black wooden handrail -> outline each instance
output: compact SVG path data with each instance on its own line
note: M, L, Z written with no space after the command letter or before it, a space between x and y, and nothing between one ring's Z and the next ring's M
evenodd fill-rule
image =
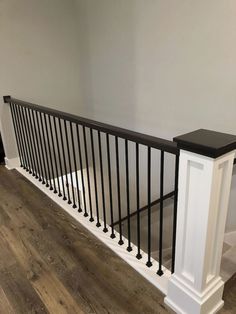
M45 113L58 118L82 125L83 126L87 127L125 139L141 144L149 146L170 153L177 155L179 154L179 150L175 142L144 134L115 126L93 120L67 113L61 111L27 102L17 99L13 98L10 96L4 96L3 98L5 103L12 103L20 105L24 107L30 108L40 112Z

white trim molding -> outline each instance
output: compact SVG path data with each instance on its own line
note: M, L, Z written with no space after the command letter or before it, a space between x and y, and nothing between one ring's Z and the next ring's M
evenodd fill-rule
M169 281L167 296L164 301L177 313L196 314L205 314L216 313L223 305L222 297L224 285L219 274L227 212L235 151L229 152L217 158L212 158L184 150L180 150L179 175L179 186L176 243L175 272Z
M20 161L19 157L17 157L9 159L6 157L4 158L5 162L5 165L8 170L11 170L19 167L20 165Z

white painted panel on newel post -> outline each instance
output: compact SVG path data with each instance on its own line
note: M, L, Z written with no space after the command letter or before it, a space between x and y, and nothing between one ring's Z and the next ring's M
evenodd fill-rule
M0 98L0 130L2 138L5 154L5 161L8 168L11 169L19 166L20 164L19 162L18 151L16 143L16 139L13 124L10 107L10 105L3 102L2 102Z
M222 297L224 284L219 275L223 243L224 232L226 220L235 151L233 150L215 158L181 149L180 151L179 172L179 185L176 242L175 271L169 280L167 297L165 298L165 302L178 313L197 314L203 314L216 313L223 305ZM206 150L206 154L210 155L214 155L216 151ZM213 143L217 134L213 133Z

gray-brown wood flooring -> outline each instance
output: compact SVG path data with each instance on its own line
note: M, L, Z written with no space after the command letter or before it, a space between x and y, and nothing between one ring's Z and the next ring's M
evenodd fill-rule
M76 313L169 313L164 303L162 294L71 217L16 171L8 171L4 166L0 166L0 314L17 313L51 313L56 314L67 313L71 314ZM233 279L229 288L225 293L226 304L222 313L236 313L235 295L236 289L235 280Z

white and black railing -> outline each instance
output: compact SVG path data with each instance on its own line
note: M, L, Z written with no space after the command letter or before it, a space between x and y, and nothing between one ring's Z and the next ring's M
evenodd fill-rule
M102 222L104 232L111 230L110 238L116 238L118 233L118 245L124 245L124 233L128 241L127 251L132 251L132 243L136 244L137 250L136 259L142 259L143 241L148 258L146 262L147 267L152 267L152 251L157 249L159 266L157 270L157 275L162 276L164 203L165 199L173 199L172 229L167 232L172 234L172 254L171 271L174 272L175 242L177 206L179 150L174 142L142 134L106 124L69 114L5 96L3 101L10 104L12 117L21 166L28 172L56 194L84 214L92 223L95 219L96 227L101 227ZM172 189L165 194L165 162L168 167L173 164L167 176L173 178ZM152 230L152 207L159 204L158 212L159 230ZM145 210L147 214L147 235L143 235L140 215ZM127 221L127 226L124 232L123 221ZM167 154L171 157L166 161ZM130 231L136 229L135 234ZM152 240L154 235L156 244Z
M65 209L138 271L166 294L165 302L177 313L186 313L201 314L216 313L223 305L222 297L224 284L220 276L220 268L233 167L235 163L236 143L235 135L200 129L174 138L173 142L119 128L14 99L7 95L3 100L11 106L5 106L5 113L1 123L10 126L11 143L16 139L19 154L14 148L14 154L7 145L7 136L3 133L6 155L6 165L9 169L16 168L59 204L63 204ZM171 272L164 266L163 256L167 249L171 254ZM165 225L165 218L170 216L172 224ZM170 241L166 244L166 236L171 233ZM71 206L85 216L77 215ZM19 168L18 155L23 169ZM153 260L153 250L156 254ZM137 264L136 258L141 259Z

